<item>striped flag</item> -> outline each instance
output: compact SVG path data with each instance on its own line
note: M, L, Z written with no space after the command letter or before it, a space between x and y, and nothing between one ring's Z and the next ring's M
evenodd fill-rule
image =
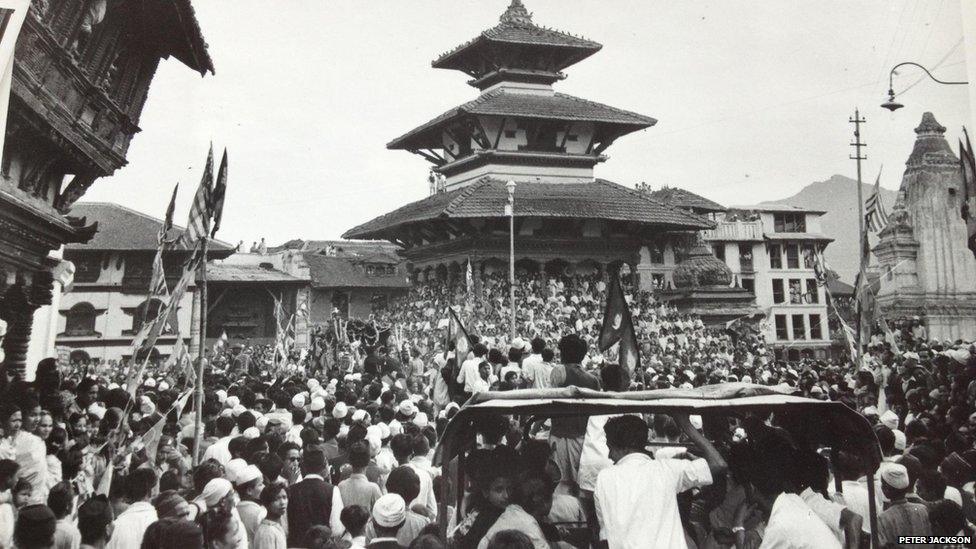
M212 213L213 223L213 227L210 236L214 237L220 226L226 191L227 180L228 156L225 148L223 153L211 199L210 209Z
M212 192L213 194L213 149L211 145L201 181L193 200L188 218L187 227L183 235L183 242L186 247L192 249L197 241L208 236L210 231Z
M880 170L875 184L874 191L865 203L865 221L868 231L874 232L878 232L882 230L887 226L888 220L888 213L882 201L880 194L880 180L881 170Z

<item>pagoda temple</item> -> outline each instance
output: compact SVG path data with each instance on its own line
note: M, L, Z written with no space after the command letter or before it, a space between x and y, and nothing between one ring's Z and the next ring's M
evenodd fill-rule
M456 276L469 259L478 273L506 269L509 252L509 188L514 182L513 209L517 268L533 271L545 268L549 273L602 272L609 263L627 263L645 288L670 286L675 265L695 241L695 232L715 226L705 215L657 199L644 192L595 177L594 166L606 160L605 152L618 138L655 125L654 118L555 91L553 85L566 77L563 71L603 48L594 41L537 25L520 0L513 0L498 24L434 60L433 67L461 71L471 78L467 83L481 91L477 98L451 109L388 143L388 148L409 151L428 160L439 181L428 198L404 206L345 232L344 238L388 240L400 245L418 280Z
M885 316L892 318L917 316L926 325L929 338L941 340L972 339L976 334L976 261L967 246L966 226L960 215L963 197L962 180L958 161L944 135L946 128L938 123L932 113L926 112L916 130L916 142L908 159L897 199L887 225L879 234L879 243L872 249L880 265L881 275L877 301Z

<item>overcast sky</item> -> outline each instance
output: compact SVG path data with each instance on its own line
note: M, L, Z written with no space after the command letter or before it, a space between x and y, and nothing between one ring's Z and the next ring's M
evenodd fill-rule
M941 80L966 80L965 50L959 0L714 1L524 0L536 23L588 37L605 45L599 53L571 68L556 90L658 118L656 127L621 138L607 151L611 159L596 168L598 176L629 186L639 182L683 187L727 205L782 198L836 173L854 177L849 118L857 105L868 122L862 134L868 145L864 179L872 181L882 162L885 166L882 186L897 189L922 111L931 110L948 130L951 144L970 117L967 87L920 82L899 97L906 107L892 114L882 108L890 66L909 59L930 67ZM426 195L428 162L408 152L385 149L389 140L478 94L461 72L431 69L430 60L497 23L509 0L403 0L382 2L306 0L196 0L194 4L217 71L203 79L173 59L161 63L128 156L129 166L93 185L85 200L113 201L161 217L174 182L181 182L177 221L183 224L210 142L229 149L231 168L224 226L217 237L233 243L266 237L271 245L293 238L318 239L338 237L345 230ZM897 92L917 83L921 72L908 68L894 81Z

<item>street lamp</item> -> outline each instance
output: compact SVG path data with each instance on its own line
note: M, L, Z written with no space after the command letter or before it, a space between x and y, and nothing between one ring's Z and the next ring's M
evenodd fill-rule
M930 78L938 83L946 85L968 85L967 81L942 81L932 75L930 71L920 64L913 62L903 62L894 66L889 73L889 81L888 100L880 106L893 112L905 106L895 101L895 93L893 90L893 76L897 68L907 65L915 66L923 70Z
M514 236L514 196L516 185L515 181L508 181L506 187L508 194L508 203L505 208L510 220L510 304L511 311L510 326L510 340L514 341L516 334L516 317L515 294L515 269Z

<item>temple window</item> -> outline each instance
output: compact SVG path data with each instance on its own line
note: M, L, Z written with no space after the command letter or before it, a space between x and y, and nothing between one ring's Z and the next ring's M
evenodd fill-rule
M95 331L96 312L93 306L89 303L82 302L75 305L66 313L66 320L65 335L70 336L82 336L93 335Z
M70 261L75 265L74 283L93 283L98 281L101 273L101 259L98 254L85 255L78 257L70 257Z

